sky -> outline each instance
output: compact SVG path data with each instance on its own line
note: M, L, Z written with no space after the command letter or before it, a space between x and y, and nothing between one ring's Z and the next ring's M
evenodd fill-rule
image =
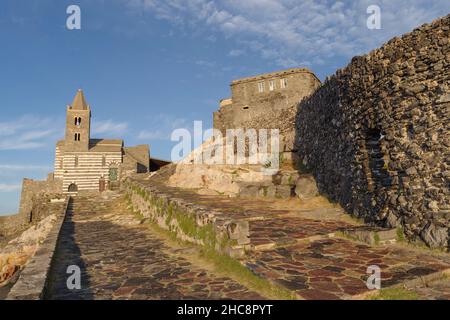
M449 13L447 0L363 0L359 1L301 0L230 0L224 1L191 0L0 0L0 215L17 212L22 178L44 179L53 167L55 142L63 138L66 106L71 103L77 89L82 88L92 111L92 138L124 138L125 145L150 144L151 157L170 159L171 150L178 141L170 141L170 133L177 128L192 129L194 120L203 121L203 129L212 127L212 114L218 107L218 101L230 95L229 84L233 79L293 67L308 67L322 80L348 64L353 56L363 54L382 45L386 41ZM66 11L70 5L78 5L81 11L81 30L68 30L66 23L69 16ZM381 29L367 28L367 9L371 4L380 7Z

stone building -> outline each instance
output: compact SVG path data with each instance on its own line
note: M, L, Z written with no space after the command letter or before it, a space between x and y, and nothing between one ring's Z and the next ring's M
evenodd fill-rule
M23 179L20 201L19 212L15 215L0 217L0 238L23 231L30 225L38 222L53 212L51 208L55 207L65 199L67 194L72 195L82 191L96 192L119 188L121 180L134 173L144 173L157 170L171 162L163 160L150 158L148 144L129 147L125 147L122 139L97 139L91 138L91 108L86 102L83 92L78 90L72 104L67 106L65 138L57 142L55 152L54 172L49 173L46 180Z
M226 129L240 128L267 129L280 129L280 146L284 159L289 160L295 155L294 140L295 117L297 112L297 106L300 101L314 92L321 84L320 80L309 70L305 68L292 68L290 69L243 78L232 81L231 86L232 97L220 101L220 109L213 114L214 129L221 130L224 135Z
M93 139L90 134L91 124L91 108L86 102L82 89L78 90L72 104L67 106L65 139L57 142L55 153L55 164L54 178L62 181L62 193L70 193L89 190L103 191L107 189L114 189L118 187L120 177L132 173L144 173L149 171L150 164L149 145L141 145L133 147L125 147L122 139Z
M220 101L220 109L213 114L214 127L221 130L229 128L243 128L247 127L247 123L259 118L267 118L266 115L272 111L277 111L290 108L295 105L305 97L312 93L320 85L320 81L310 70L303 68L294 68L286 70L263 74L256 76L243 78L232 81L231 86L232 97ZM260 124L263 126L267 127L265 123Z

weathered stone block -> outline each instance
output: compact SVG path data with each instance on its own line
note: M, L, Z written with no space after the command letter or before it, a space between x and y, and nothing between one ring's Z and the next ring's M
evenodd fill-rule
M301 175L296 182L295 193L300 199L305 200L312 198L318 195L319 194L315 179L312 175Z

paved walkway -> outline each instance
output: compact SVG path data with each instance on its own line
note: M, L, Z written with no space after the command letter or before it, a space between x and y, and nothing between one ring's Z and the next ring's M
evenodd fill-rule
M169 247L147 227L139 224L138 219L126 212L118 212L116 201L99 201L93 204L92 199L77 198L63 226L61 237L62 241L58 246L56 260L46 298L51 299L263 299L260 295L251 291L229 278L221 276L188 261L182 256L190 253L178 249ZM68 275L66 272L68 265L78 265L81 270L81 290L68 290L66 283Z
M320 203L303 203L281 200L247 199L232 199L220 196L203 196L187 190L164 188L166 192L171 192L173 197L181 198L213 210L218 210L237 220L249 220L250 230L250 244L247 254L240 262L256 274L295 292L301 299L348 299L368 292L366 284L368 266L376 265L381 268L382 288L387 288L443 271L450 268L450 255L415 249L400 245L369 245L337 237L337 233L350 228L359 228L358 224L350 219L338 208ZM190 254L186 249L172 248L125 210L117 206L117 201L95 201L78 197L72 207L63 228L47 299L257 299L262 297L229 278L221 276L185 258ZM428 286L416 287L419 297L425 299L444 299L450 297L450 287L446 283L438 282ZM82 290L68 290L66 286L68 265L78 265L82 271Z
M152 185L159 183L158 190L162 190L168 196L201 206L211 212L217 211L237 221L247 220L249 224L250 240L246 255L240 262L262 278L268 279L297 293L299 298L308 299L351 299L369 293L366 282L369 276L367 268L374 265L380 267L382 288L387 288L411 282L411 280L432 277L445 271L450 272L450 254L433 252L429 250L415 248L402 244L388 244L370 245L340 237L345 231L364 230L380 230L363 225L352 219L338 207L326 202L320 197L308 201L259 198L233 198L217 195L201 195L192 190L169 187L162 182L152 178L148 181L143 180L142 183ZM426 298L439 298L450 296L450 287L442 284L437 291L428 288Z

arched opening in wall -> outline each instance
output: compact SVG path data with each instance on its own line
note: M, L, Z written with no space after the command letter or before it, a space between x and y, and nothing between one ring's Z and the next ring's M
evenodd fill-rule
M112 163L109 168L108 177L108 188L111 190L118 190L120 185L119 180L119 171L118 164L114 163Z
M110 168L109 169L109 181L114 182L118 180L118 168L112 167Z
M33 211L31 211L29 217L29 223L32 223L33 221Z
M68 192L77 192L78 190L78 188L76 184L75 183L71 183L68 187Z
M366 133L365 144L368 157L368 163L370 170L369 174L367 178L369 186L369 190L378 189L382 187L386 187L391 185L391 178L387 170L387 166L384 159L384 155L381 146L381 141L383 137L380 129L368 129Z

